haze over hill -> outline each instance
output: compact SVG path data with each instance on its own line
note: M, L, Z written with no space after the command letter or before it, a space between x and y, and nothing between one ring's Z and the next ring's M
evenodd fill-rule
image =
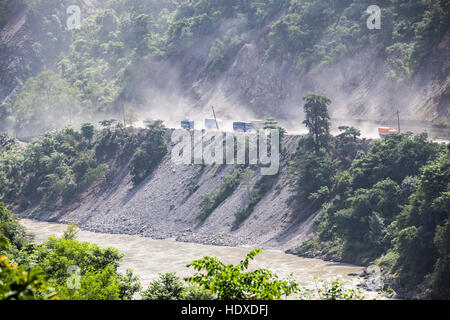
M370 1L351 3L328 1L252 1L245 4L238 1L198 1L194 3L179 1L77 1L82 13L80 29L68 30L66 9L73 1L61 1L55 6L51 0L3 2L2 6L10 9L2 18L0 66L2 70L0 81L0 100L4 101L0 114L1 125L23 136L33 135L44 130L89 120L109 117L122 118L124 112L137 113L139 118L161 118L171 127L176 127L183 118L201 119L211 116L210 106L214 104L219 118L232 121L275 116L288 126L297 126L303 116L301 112L302 98L309 92L322 93L333 100L330 112L332 117L371 120L392 120L399 109L404 120L423 120L445 123L449 118L450 88L450 59L449 4L445 1L426 4L416 1L405 3L388 1L381 5L381 29L368 29L366 23L369 15L366 11ZM52 81L60 83L46 99L33 98L42 82L53 88ZM38 74L44 70L51 70L58 75ZM63 102L71 107L55 107Z

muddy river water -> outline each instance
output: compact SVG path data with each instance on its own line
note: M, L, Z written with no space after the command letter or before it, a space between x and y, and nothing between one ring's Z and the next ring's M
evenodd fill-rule
M124 271L130 267L139 276L144 288L162 272L170 271L175 272L181 277L193 274L193 269L185 266L193 260L206 256L214 256L225 263L237 263L253 248L247 247L228 247L179 242L168 240L154 240L146 237L116 234L108 234L80 231L77 238L80 241L88 241L103 247L111 246L117 248L124 256L121 262L120 270ZM318 259L303 258L273 250L265 250L250 263L250 269L261 267L268 267L281 277L285 277L292 273L294 277L302 286L313 287L316 283L315 277L322 280L329 279L339 275L349 283L360 281L358 276L363 271L362 267L346 264L329 262ZM51 236L61 237L67 225L23 219L20 221L29 232L35 233L35 242L41 243Z

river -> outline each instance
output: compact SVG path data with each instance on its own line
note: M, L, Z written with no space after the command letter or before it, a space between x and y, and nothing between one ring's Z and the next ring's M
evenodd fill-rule
M86 241L97 244L101 247L111 246L117 248L124 256L120 265L120 271L124 271L128 268L132 269L135 274L139 276L144 288L161 273L168 271L176 272L180 276L184 277L192 274L193 270L185 266L193 260L207 256L214 256L225 263L237 263L253 248L247 247L230 247L206 245L191 243L178 242L170 240L155 240L147 237L127 235L98 233L87 231L80 231L77 237L78 241ZM250 269L261 267L268 267L281 277L285 277L292 273L301 286L312 287L316 284L314 277L323 280L329 279L339 275L349 283L361 280L358 276L363 271L362 267L346 264L329 262L318 259L304 258L274 250L265 250L250 263ZM42 243L50 236L61 237L67 225L63 224L36 221L27 219L20 219L21 224L30 232L35 233L35 242ZM372 292L363 292L367 296L374 296Z

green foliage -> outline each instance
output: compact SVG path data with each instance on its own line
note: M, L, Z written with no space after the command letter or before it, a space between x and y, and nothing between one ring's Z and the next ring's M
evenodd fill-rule
M140 292L142 287L141 283L139 281L139 276L134 275L132 270L131 269L127 269L125 274L121 274L121 273L118 274L119 286L119 298L122 300L133 300L134 295Z
M51 278L59 285L65 285L66 281L70 275L67 271L70 265L79 267L82 275L89 271L93 272L105 269L110 264L114 269L118 268L119 262L122 256L117 249L111 247L103 249L97 245L86 242L79 242L75 240L68 240L62 239L50 238L42 246L38 247L35 253L36 261Z
M312 0L314 1L289 1L289 7L272 25L271 44L265 55L270 59L274 58L285 59L289 56L296 64L297 70L302 74L315 65L323 66L336 62L361 48L373 45L377 47L377 54L388 57L388 67L386 71L387 76L400 80L408 79L419 67L423 59L429 52L434 44L438 43L442 38L449 25L450 17L449 13L450 5L447 1L424 1L416 0L405 3L394 1L384 2L381 6L382 28L375 33L366 27L366 9L371 5L370 1L350 2L352 3Z
M305 102L304 106L304 110L306 118L303 122L308 129L314 145L316 153L322 148L327 148L329 141L331 137L330 132L330 117L328 113L328 107L330 103L331 105L331 100L324 96L313 94L309 94L303 98Z
M448 289L448 250L449 246L448 237L448 226L450 207L450 154L448 150L441 157L422 169L416 191L411 196L408 204L404 206L398 218L397 234L394 240L395 245L394 249L398 252L399 256L394 270L400 274L400 278L410 287L422 281L427 275L431 275L433 293L436 297L448 299Z
M241 182L242 179L246 172L247 171L239 167L234 170L232 174L225 176L221 185L218 191L214 192L208 193L202 196L202 200L199 204L200 210L198 217L203 221L225 200L234 192Z
M437 226L434 239L434 243L436 248L438 252L438 257L435 264L434 269L432 276L432 283L431 283L433 295L435 298L442 299L448 299L450 296L450 290L448 285L450 282L450 236L450 223L448 218L445 223L441 226Z
M209 291L202 288L197 285L188 285L185 292L185 297L184 295L185 300L213 300L214 298L213 293L212 295Z
M17 221L17 217L13 214L0 202L0 235L6 239L9 247L13 250L19 250L25 247L28 242L32 239L32 236L26 232L24 227ZM0 255L3 251L0 246Z
M56 287L59 295L62 299L77 300L108 300L129 299L141 289L137 279L129 269L125 275L123 275L117 272L120 260L122 256L117 249L111 247L103 249L96 245L85 242L80 242L73 240L49 238L42 246L37 247L33 255L35 263L40 266L49 277L49 281ZM67 285L74 277L78 277L79 288L76 286L77 281L72 288ZM71 271L78 270L75 274Z
M86 139L91 143L92 138L93 138L95 130L94 129L94 125L91 123L83 123L81 126L81 132L84 138Z
M73 222L68 224L66 229L63 234L63 238L66 240L76 240L77 234L79 233L79 229L76 223Z
M110 167L106 164L101 164L94 168L89 168L87 171L85 176L87 184L90 185L94 182L105 178L109 168Z
M167 152L167 147L164 138L164 127L161 121L155 121L150 124L144 141L139 148L133 155L128 166L134 185L137 185L145 179L152 171Z
M62 299L69 300L119 300L120 298L119 280L115 269L113 265L108 265L102 269L98 270L87 271L80 280L80 289L70 289L65 285L57 286Z
M13 265L9 262L6 256L0 256L0 300L30 300L53 299L58 299L55 293L47 283L45 275L42 270L38 267L27 270L27 269L21 266Z
M341 133L335 137L335 156L339 162L339 166L347 169L351 165L352 161L356 158L357 153L360 149L358 138L361 134L359 130L353 127L345 126L341 126L337 129L339 129Z
M306 118L303 122L309 130L309 134L300 138L297 148L291 159L289 166L290 173L292 177L291 181L296 192L296 199L301 200L310 200L317 203L323 203L329 196L331 192L337 167L333 160L330 144L332 137L330 133L330 117L328 111L328 106L332 102L327 97L310 93L304 97L304 110ZM359 133L354 128L350 130L347 126L342 128L346 131L335 139L340 142L336 144L337 153L342 152L344 143L348 135L354 136L354 143L356 143L356 137Z
M236 228L251 215L255 207L259 202L267 193L271 188L279 175L267 175L263 176L256 182L251 191L248 205L244 208L239 210L235 215L235 221L232 228Z
M329 155L325 153L312 151L312 145L310 136L305 136L300 139L296 152L292 155L292 159L290 162L290 173L293 178L293 186L296 193L296 198L300 200L310 199L311 200L323 200L323 196L327 194L325 191L326 189L331 190L333 184L336 167L333 164Z
M53 209L61 204L73 201L80 193L96 182L105 182L108 174L118 166L122 166L128 160L139 144L139 140L136 134L128 131L122 126L108 127L97 133L93 139L92 124L84 124L81 133L71 127L55 132L48 132L41 136L32 140L27 146L22 148L16 147L14 140L4 137L5 146L0 153L0 199L9 204L15 203L20 205L23 210L32 204L40 204L42 209ZM88 142L89 138L94 140Z
M429 161L435 159L440 152L440 148L437 144L428 142L428 135L424 133L412 137L412 133L395 135L383 141L379 140L373 142L371 149L367 156L359 157L353 162L350 171L353 176L352 183L355 189L368 187L381 180L389 177L396 182L400 183L408 176L413 176L419 174L419 169Z
M448 297L447 285L448 261L448 243L447 234L448 228L450 165L449 151L434 143L427 140L426 133L414 137L410 134L399 134L374 142L366 155L359 150L348 171L343 171L338 177L334 186L334 199L325 209L324 215L319 219L317 233L323 243L319 251L322 255L333 256L354 263L366 264L380 257L387 271L395 275L403 286L411 288L421 283L429 284L433 296L439 298Z
M150 283L149 287L142 293L142 299L145 300L212 300L214 295L196 285L190 285L186 286L176 274L171 272L167 272L159 275L159 278Z
M33 71L40 71L42 67L52 68L60 53L66 49L69 45L72 37L71 32L67 29L66 24L67 15L66 11L69 5L77 4L82 7L81 1L61 0L56 3L51 0L25 0L28 9L27 20L33 30L38 31L33 34L33 58L30 67Z
M177 276L173 273L169 272L164 274L160 274L158 280L154 280L149 286L147 290L142 293L142 300L182 300L185 288L183 284Z
M79 116L82 109L79 97L80 93L76 89L72 88L68 82L59 75L51 71L43 71L33 78L29 78L18 93L13 98L13 102L11 108L14 119L14 130L16 135L31 136L42 133L48 130L60 128L70 123Z
M198 272L191 277L184 278L186 281L196 284L214 294L217 300L279 300L284 296L288 296L297 290L297 285L292 279L284 280L279 280L277 275L267 269L259 269L249 272L245 272L249 265L250 260L253 260L256 255L263 251L259 249L254 249L237 265L226 265L214 258L209 257L205 257L199 260L195 260L187 267L192 267ZM199 273L204 269L206 273Z
M0 133L0 154L4 152L10 151L16 146L17 142L18 141L14 138L5 133Z

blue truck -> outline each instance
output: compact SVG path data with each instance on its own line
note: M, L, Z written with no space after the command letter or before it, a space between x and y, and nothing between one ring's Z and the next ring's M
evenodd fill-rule
M182 120L181 123L181 128L189 130L193 130L195 126L195 124L193 120Z
M253 128L252 123L244 122L233 122L233 129L234 131L245 132L249 132L253 131Z

